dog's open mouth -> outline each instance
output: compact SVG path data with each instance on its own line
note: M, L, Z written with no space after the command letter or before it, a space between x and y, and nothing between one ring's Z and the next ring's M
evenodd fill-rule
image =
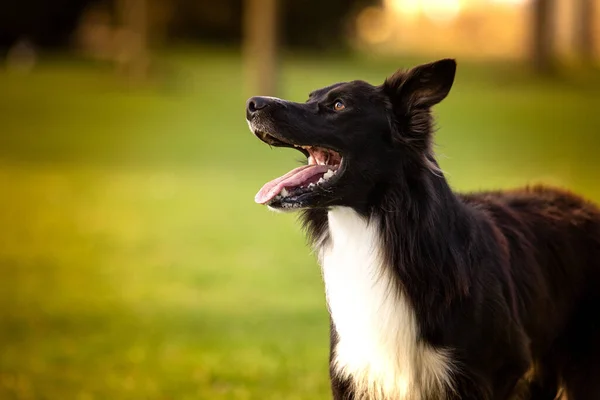
M264 142L277 147L289 147L297 149L307 156L308 164L300 167L296 168L284 175L265 184L255 196L255 201L260 204L268 204L274 201L290 197L297 196L320 189L326 189L332 183L342 164L342 157L338 152L324 147L307 145L298 145L287 142L280 139L271 134L260 132L254 132Z

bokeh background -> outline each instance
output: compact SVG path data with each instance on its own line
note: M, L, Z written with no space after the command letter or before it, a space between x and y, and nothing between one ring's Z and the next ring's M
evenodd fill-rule
M0 6L0 399L328 399L328 320L319 270L293 215L276 215L253 203L253 196L263 183L297 165L298 153L286 150L271 151L248 132L243 105L249 95L275 95L303 102L311 90L342 80L363 79L377 84L397 69L444 57L458 58L459 67L453 91L435 111L438 118L437 153L450 182L456 190L495 189L540 182L564 186L599 201L600 89L600 0L100 0L4 0Z

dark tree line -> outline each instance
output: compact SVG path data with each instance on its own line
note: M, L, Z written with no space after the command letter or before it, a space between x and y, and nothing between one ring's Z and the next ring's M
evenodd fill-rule
M67 44L71 33L75 29L79 18L85 7L94 3L103 3L118 13L121 0L0 0L0 47L8 46L20 37L27 36L41 46L58 46ZM358 10L369 4L377 4L379 0L279 0L280 34L279 42L290 47L304 47L314 49L334 48L344 46L349 18ZM232 43L241 43L244 0L147 0L148 9L158 6L163 10L167 9L171 19L164 33L170 39L197 40Z
M278 0L278 32L277 42L283 46L295 48L304 47L312 50L327 49L342 49L345 45L345 38L348 32L348 23L356 12L367 5L380 3L380 0ZM104 3L118 14L123 0L1 0L0 5L0 48L9 46L21 37L27 37L40 47L66 45L85 7L95 3ZM243 36L245 0L145 0L150 15L154 9L168 11L169 20L162 32L166 39L185 39L232 43L240 43ZM556 0L534 0L531 24L531 64L538 72L549 73L556 69L555 34ZM571 0L575 13L573 46L582 62L590 63L594 57L594 0Z
M54 0L50 1L40 0L0 0L0 48L9 46L21 37L28 37L38 45L44 47L56 47L66 44L72 32L76 27L81 14L90 0Z

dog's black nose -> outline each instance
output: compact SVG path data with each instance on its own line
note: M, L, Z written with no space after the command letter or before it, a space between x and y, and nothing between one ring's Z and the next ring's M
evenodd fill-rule
M246 104L246 110L247 120L251 120L257 112L269 106L269 99L264 97L251 97Z

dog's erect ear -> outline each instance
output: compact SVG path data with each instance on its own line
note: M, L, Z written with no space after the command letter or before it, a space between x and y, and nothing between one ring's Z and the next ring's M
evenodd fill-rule
M387 79L383 85L383 90L390 98L393 104L401 104L409 109L413 107L431 107L443 100L448 94L453 84L456 70L456 62L452 59L444 59L432 63L421 65L407 71L399 71Z

